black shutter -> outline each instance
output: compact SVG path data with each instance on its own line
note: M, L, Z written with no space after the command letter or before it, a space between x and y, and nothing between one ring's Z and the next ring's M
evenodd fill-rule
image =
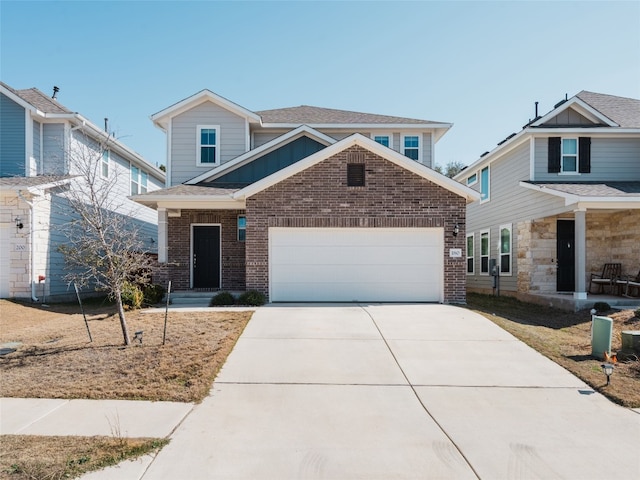
M591 137L579 137L579 173L590 173L591 153Z
M548 173L559 173L561 170L561 137L548 137Z

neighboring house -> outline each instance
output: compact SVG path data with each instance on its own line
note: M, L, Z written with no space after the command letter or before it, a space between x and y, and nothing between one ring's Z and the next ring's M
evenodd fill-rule
M167 135L167 188L133 198L158 210L160 274L177 290L257 290L267 295L270 301L412 301L465 302L464 233L466 204L480 197L475 191L433 171L434 144L452 125L445 123L304 106L256 112L250 111L206 89L150 117Z
M467 207L467 287L469 291L491 291L493 286L491 274L492 260L496 263L500 273L499 286L500 292L531 299L535 296L562 293L571 294L573 307L585 306L592 273L601 273L605 262L622 263L623 273L635 276L640 268L640 100L582 91L572 98L561 101L549 113L530 122L519 132L509 137L453 178L481 193L482 200Z
M135 211L132 221L136 222L149 242L148 248L155 251L157 235L157 216L154 212L127 199L129 195L161 188L165 181L164 173L150 164L143 158L77 113L73 113L54 99L35 89L15 90L0 81L0 297L31 297L35 300L42 296L59 298L73 294L64 278L64 260L57 247L66 241L60 227L70 219L65 192L77 186L77 163L80 159L72 152L92 152L82 158L100 162L101 178L118 180L121 213L130 215ZM107 144L109 149L103 152L100 146Z

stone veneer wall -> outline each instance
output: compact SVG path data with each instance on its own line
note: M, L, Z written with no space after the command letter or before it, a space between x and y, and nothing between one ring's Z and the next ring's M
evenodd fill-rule
M556 280L557 260L556 256L557 244L557 217L521 222L516 225L517 243L518 293L550 293L556 291Z
M603 263L622 263L623 274L636 276L640 268L640 210L627 210L614 213L587 212L587 236L586 240L587 248L586 270L587 274L587 289L591 273L602 273Z
M247 289L256 289L268 295L268 227L364 227L368 228L395 227L443 227L445 232L444 265L444 301L448 303L466 302L465 254L460 258L449 258L448 253L450 248L465 249L465 226L466 204L465 199L376 155L362 147L354 146L339 153L254 195L247 199ZM348 163L366 163L366 187L347 187L347 167ZM451 233L457 223L461 229L457 237L453 237Z
M171 279L173 291L186 290L191 288L190 279L191 271L190 267L191 243L191 224L221 224L221 252L222 274L221 290L245 290L245 243L237 241L237 217L246 213L241 210L182 210L180 217L168 217L168 262L157 266L154 272L154 282L164 285Z
M588 211L586 217L586 288L589 289L589 282L592 273L601 273L604 263L622 263L623 274L636 276L640 267L640 210L627 210L613 213L607 212ZM518 243L517 259L518 265L518 293L556 293L556 255L557 221L560 217L550 217L544 219L517 223L516 227Z

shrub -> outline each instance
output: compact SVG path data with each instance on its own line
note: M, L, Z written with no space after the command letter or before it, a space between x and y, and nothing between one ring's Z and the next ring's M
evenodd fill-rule
M147 284L143 286L143 300L144 304L149 305L153 305L157 304L161 302L165 294L165 289L162 285L156 284Z
M235 305L235 297L231 293L227 292L220 292L212 298L210 302L210 306L224 306Z
M611 308L609 304L605 302L596 302L593 307L598 313L606 312L610 310Z
M266 300L266 296L260 292L254 290L250 290L240 295L238 299L238 304L243 305L256 306L260 306L265 304Z
M125 282L123 286L121 296L123 305L132 309L136 309L141 308L144 296L142 291L140 287L134 284L129 282Z
M640 308L639 308L634 311L635 317L639 318L640 320Z

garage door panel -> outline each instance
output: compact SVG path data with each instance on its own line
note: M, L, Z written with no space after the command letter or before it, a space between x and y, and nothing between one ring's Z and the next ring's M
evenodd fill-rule
M352 282L367 283L379 283L390 284L422 282L429 283L438 280L421 266L409 265L404 267L400 276L397 270L392 269L385 265L361 265L346 271L340 269L341 265L330 264L328 265L306 265L303 269L295 265L283 265L272 273L272 282L304 282L309 284L314 283L332 283L337 282L348 283ZM326 279L319 282L318 279Z
M362 228L327 229L311 228L269 228L270 294L272 301L441 301L443 288L443 230L439 228L396 229Z
M439 265L438 257L442 252L438 249L413 246L407 247L400 246L372 247L333 247L323 246L319 247L303 246L289 247L278 249L271 260L276 264L285 265L317 264L322 265L334 264L343 265L342 259L348 258L350 264L363 265L371 264L373 258L377 264L388 265L403 265L426 264Z

